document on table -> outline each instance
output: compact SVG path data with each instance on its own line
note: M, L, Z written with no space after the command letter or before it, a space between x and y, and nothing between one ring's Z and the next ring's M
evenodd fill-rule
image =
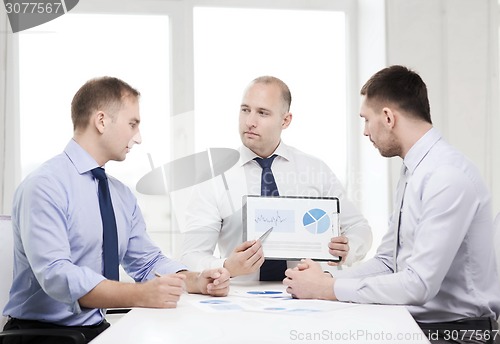
M335 311L358 306L358 304L319 300L304 300L294 299L284 290L284 286L250 285L239 286L231 289L228 296L223 298L206 298L190 302L205 311L210 312L244 311L259 312L281 313L293 315L303 314L307 313L310 314Z
M358 306L357 304L345 303L332 301L310 300L301 300L295 299L289 297L276 297L272 298L268 297L258 298L231 297L221 298L212 298L201 300L192 300L191 303L203 310L207 312L249 311L254 312L283 313L281 314L297 315L310 314L335 311Z
M339 261L338 257L331 256L328 250L328 244L332 237L340 236L339 221L340 206L338 198L330 197L296 197L288 196L270 197L246 195L243 199L243 240L252 240L258 238L267 231L272 228L269 234L263 242L263 249L266 258L293 260L298 260L305 258L322 261Z

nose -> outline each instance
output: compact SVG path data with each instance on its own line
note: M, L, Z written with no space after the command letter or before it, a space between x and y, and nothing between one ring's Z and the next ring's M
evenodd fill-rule
M369 133L366 125L365 123L363 131L363 135L368 137L369 135Z
M251 128L256 127L256 122L257 116L255 112L253 111L251 111L246 118L246 123L247 127Z
M132 140L135 144L141 144L142 142L142 138L139 130L133 137Z

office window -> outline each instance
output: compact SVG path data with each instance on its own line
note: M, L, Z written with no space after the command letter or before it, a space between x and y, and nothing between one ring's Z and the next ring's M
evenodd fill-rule
M333 170L342 181L346 182L346 65L345 16L344 12L300 10L249 9L194 7L195 132L195 145L197 152L210 147L238 147L241 143L238 132L238 119L240 102L246 85L257 76L272 75L282 79L290 88L292 95L291 111L293 115L291 126L282 133L284 142L323 159Z
M117 77L127 82L141 93L140 103L142 144L134 146L124 162L108 162L105 171L127 184L134 191L138 180L151 170L149 154L155 167L170 160L170 133L169 18L165 15L129 15L75 14L69 13L45 24L19 33L20 87L21 165L23 178L42 163L63 150L73 133L70 111L70 104L75 93L82 84L93 77L107 75ZM168 197L143 195L136 193L150 233L160 246L167 247L169 241L166 237L170 225Z
M41 163L61 151L72 136L72 126L70 114L70 105L73 95L84 82L94 77L106 75L119 77L141 92L141 130L143 138L143 144L134 147L125 160L117 169L112 162L107 167L109 172L127 183L134 189L137 179L150 169L147 153L160 163L167 161L169 156L168 142L169 124L169 69L168 16L130 15L103 15L67 14L57 19L19 34L20 78L21 146L21 163L23 178ZM143 39L152 33L156 34L154 40Z

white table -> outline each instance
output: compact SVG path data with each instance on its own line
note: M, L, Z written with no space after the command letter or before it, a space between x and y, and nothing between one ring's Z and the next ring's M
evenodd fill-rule
M268 290L285 292L285 287L280 283L246 282L245 285L232 284L229 297L223 298L213 298L201 295L184 294L176 309L147 309L135 308L94 340L91 344L161 343L177 344L204 343L271 343L275 344L290 343L429 343L426 338L405 307L399 306L361 305L327 301L273 300L267 296L259 297L247 292ZM303 309L299 312L279 309L270 311L258 310L210 310L213 301L221 301L224 308L239 308L234 305L261 303L267 305L272 302L281 302L293 309Z

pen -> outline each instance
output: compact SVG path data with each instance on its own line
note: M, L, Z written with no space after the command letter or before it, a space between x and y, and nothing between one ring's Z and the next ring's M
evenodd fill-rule
M262 242L265 240L273 229L275 227L272 227L270 228L264 233L260 236L258 240L260 240Z
M154 274L157 277L163 277L163 275L155 271ZM185 285L184 283L182 289L184 294L185 293L187 292ZM200 274L201 276L201 271Z

